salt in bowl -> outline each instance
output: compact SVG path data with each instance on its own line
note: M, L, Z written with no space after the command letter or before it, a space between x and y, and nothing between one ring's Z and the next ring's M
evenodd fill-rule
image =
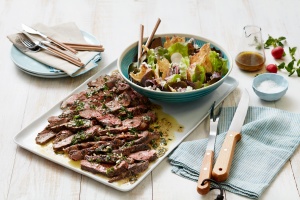
M283 76L273 73L263 73L265 74L261 74L254 78L253 82L252 87L257 96L263 100L268 101L275 101L279 99L285 94L288 89L288 82Z

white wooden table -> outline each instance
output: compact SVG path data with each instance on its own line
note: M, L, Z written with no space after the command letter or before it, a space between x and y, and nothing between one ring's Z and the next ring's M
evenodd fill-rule
M0 89L1 93L0 102L1 107L0 118L1 135L0 146L1 169L0 178L0 199L46 199L146 199L164 200L169 199L214 199L218 191L211 191L207 196L200 196L196 191L196 183L180 177L172 173L167 158L148 176L135 188L129 192L120 192L33 154L17 146L13 141L13 137L36 118L47 111L88 78L116 59L122 50L130 43L138 39L139 24L145 24L145 36L149 36L158 17L162 20L157 33L188 33L210 38L220 42L223 46L227 48L233 58L236 54L243 26L253 24L261 27L265 41L269 34L275 37L285 36L291 46L300 47L299 33L300 7L300 1L294 0L243 0L220 1L190 0L186 1L174 0L84 0L63 0L59 1L49 0L40 1L36 0L0 0L0 54L1 68ZM53 25L73 21L83 30L96 36L106 48L98 67L83 75L76 78L47 79L31 76L19 70L11 60L10 55L11 44L5 36L21 30L21 23L32 24L39 22L49 25ZM225 101L225 106L235 106L239 100L242 88L246 88L251 96L250 105L273 107L293 112L300 113L300 91L299 87L300 78L295 75L289 77L285 71L277 72L287 78L289 82L289 89L287 93L281 100L274 102L261 101L254 93L251 87L252 81L256 73L262 73L266 70L252 73L240 71L234 63L231 75L239 81L239 85ZM300 199L300 148L294 154L271 184L262 195L261 199ZM203 133L203 123L185 140L191 140L208 137ZM226 192L226 197L231 200L248 198ZM266 63L274 63L268 49ZM295 57L300 57L298 50Z

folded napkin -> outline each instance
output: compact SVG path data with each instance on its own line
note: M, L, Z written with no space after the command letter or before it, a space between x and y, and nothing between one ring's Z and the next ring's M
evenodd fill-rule
M242 131L242 139L237 143L229 177L226 181L221 183L225 190L254 199L259 198L294 152L299 145L300 139L300 114L292 113L272 108L262 107L249 107L248 111ZM183 142L172 153L169 157L170 164L173 166L172 171L177 174L190 180L197 181L201 164L208 140L207 138L199 140ZM215 148L215 161L225 137L226 132L229 127L236 109L235 107L224 107L221 114L218 128L219 134L216 139Z
M48 66L49 66L49 71L53 72L53 68L63 71L69 75L74 77L80 74L84 71L87 71L97 66L97 62L101 59L100 52L84 51L79 51L76 55L81 61L85 66L81 68L73 64L58 57L54 56L50 53L44 50L37 52L33 52L27 49L19 40L16 33L11 35L7 36L10 41L21 51L25 54L34 59ZM66 23L51 27L49 27L39 23L39 24L32 25L32 29L33 28L48 36L53 38L60 42L76 43L80 43L87 44L81 32L74 22L69 22L71 23ZM45 40L45 39L36 35L30 35L40 40Z

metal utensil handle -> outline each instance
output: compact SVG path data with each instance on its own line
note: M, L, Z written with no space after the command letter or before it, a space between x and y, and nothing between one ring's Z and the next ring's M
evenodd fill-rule
M75 54L78 52L74 49L65 45L64 44L59 42L51 37L47 37L47 39L51 40L51 41L62 48L67 50Z
M207 194L210 190L210 182L205 182L203 185L203 180L212 178L211 177L211 174L213 166L213 164L214 152L210 150L206 150L202 163L200 170L200 174L198 180L197 186L197 190L199 194L203 195Z
M222 146L215 164L212 173L212 177L217 181L221 182L227 180L230 171L231 165L233 158L236 145L236 144L241 138L241 134L237 132L232 131L228 131Z

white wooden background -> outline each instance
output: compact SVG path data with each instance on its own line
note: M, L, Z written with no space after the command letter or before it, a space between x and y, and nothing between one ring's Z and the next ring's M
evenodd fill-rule
M88 199L152 199L156 200L175 199L214 199L218 191L213 191L205 196L200 196L196 191L196 183L172 174L170 164L165 160L138 186L130 192L121 192L104 185L37 156L17 146L12 139L21 130L63 98L88 78L116 59L122 50L130 43L138 39L139 31L139 24L145 24L145 36L149 36L158 17L162 20L157 33L169 33L173 32L195 34L218 41L227 48L233 58L236 54L239 40L241 38L243 26L252 24L260 26L265 40L269 34L275 37L285 36L290 45L300 47L300 0L232 0L228 1L214 0L98 0L25 0L0 0L0 76L0 107L0 139L0 199L7 199L11 200L20 199ZM75 21L79 28L96 36L106 48L98 67L79 77L75 78L46 79L31 76L24 73L17 68L11 60L10 55L11 44L5 36L21 30L22 22L29 25L39 22L49 25L54 25L71 21ZM265 102L258 99L252 90L251 83L255 74L264 72L247 73L239 70L235 64L231 76L239 80L239 87L225 100L225 106L234 106L239 100L240 92L243 87L247 88L251 96L250 105L255 106L263 106L274 107L288 111L300 113L300 91L299 87L300 78L296 76L288 77L286 72L278 72L287 78L290 84L288 92L280 101L272 102ZM295 153L262 196L261 199L280 199L299 200L300 170L300 148ZM203 128L203 123L186 139L190 140L207 137L207 135L199 134ZM234 200L247 198L226 192L227 199ZM267 50L267 63L273 63L274 61ZM295 57L300 57L299 49Z

